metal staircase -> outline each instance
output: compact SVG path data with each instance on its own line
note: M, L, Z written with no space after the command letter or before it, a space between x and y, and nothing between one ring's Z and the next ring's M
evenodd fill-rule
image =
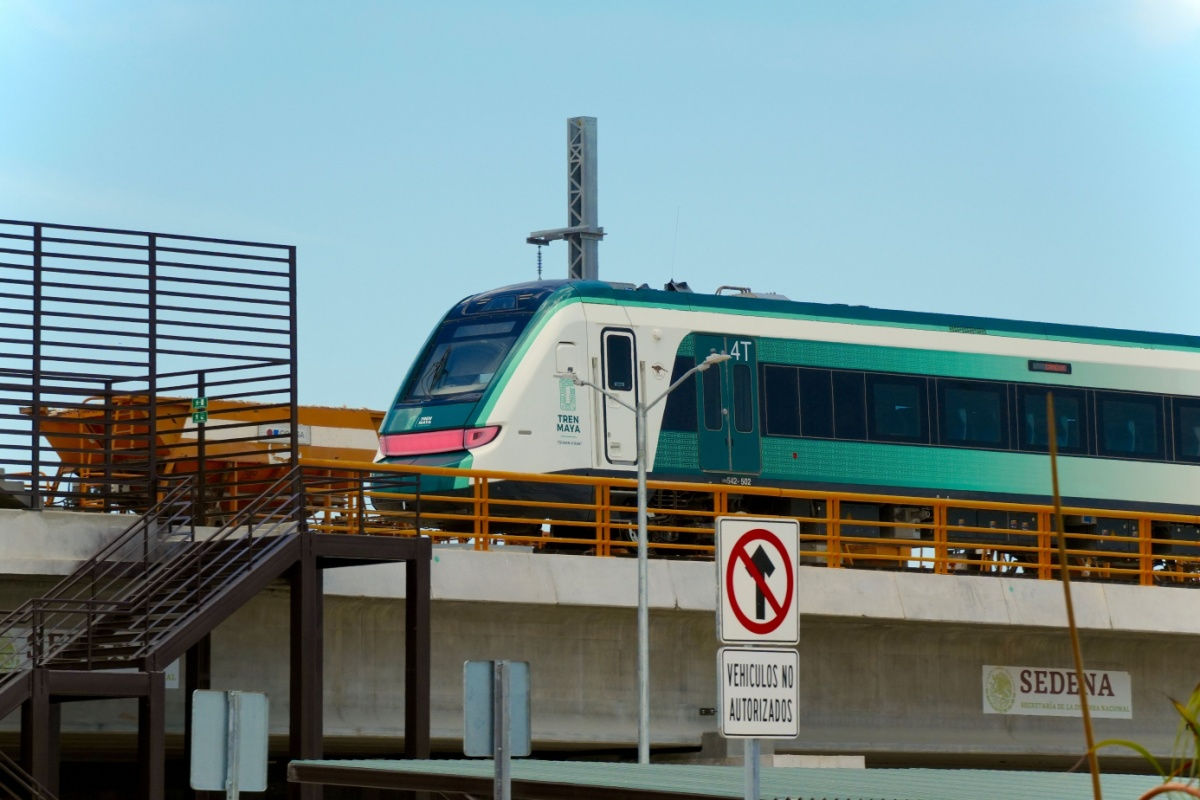
M0 796L54 800L45 787L57 787L56 725L49 704L73 699L138 698L138 741L141 796L153 800L164 798L165 741L162 691L164 668L186 653L200 663L209 658L204 638L275 579L286 577L291 595L289 728L288 753L293 759L321 757L322 570L330 567L404 561L406 594L405 625L405 755L418 759L429 755L430 640L429 635L430 539L417 536L367 535L361 500L372 471L313 469L293 467L220 526L202 526L195 521L198 491L193 476L178 479L153 508L43 596L28 601L0 621L0 719L22 706L22 749L27 773L11 762L0 763ZM343 521L337 532L308 526L309 500L322 513ZM333 495L359 497L358 507L331 502Z
M302 525L299 470L291 470L220 528L197 527L192 517L194 487L191 479L178 482L149 512L45 595L28 601L0 622L0 717L6 716L29 697L30 675L35 669L96 671L130 667L140 670L162 670L295 562Z

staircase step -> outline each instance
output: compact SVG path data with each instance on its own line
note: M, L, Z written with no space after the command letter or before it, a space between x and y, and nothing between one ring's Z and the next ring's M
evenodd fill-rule
M123 630L114 630L103 632L93 632L91 636L81 635L77 642L72 643L69 647L86 647L89 641L93 647L127 642L133 640L139 640L145 638L146 628L131 628ZM151 635L168 631L171 626L167 625L158 625L148 628Z
M105 657L94 657L90 660L82 657L64 658L56 658L48 662L47 666L53 669L92 670L127 669L136 669L140 667L140 662L136 659L103 656Z
M49 664L58 665L65 662L81 662L94 664L98 662L111 660L117 658L128 660L137 656L145 649L140 646L125 646L121 647L111 646L112 647L94 648L90 653L85 649L69 649L49 660Z

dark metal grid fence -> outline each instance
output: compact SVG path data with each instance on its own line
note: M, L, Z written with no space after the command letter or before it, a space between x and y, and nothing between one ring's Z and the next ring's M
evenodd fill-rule
M295 248L291 246L145 232L0 220L0 506L35 508L55 507L142 511L155 503L161 477L196 473L202 516L231 514L297 461Z

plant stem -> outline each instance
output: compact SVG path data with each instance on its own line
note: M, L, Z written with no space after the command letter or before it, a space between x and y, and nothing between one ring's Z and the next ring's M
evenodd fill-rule
M1046 408L1052 483L1061 579L1064 591L1068 626L1072 647L1087 748L1087 752L1092 781L1094 800L1102 800L1099 766L1094 741L1079 639L1070 587L1070 573L1066 549L1065 536L1057 469L1057 445L1053 393L1048 391L1046 398Z

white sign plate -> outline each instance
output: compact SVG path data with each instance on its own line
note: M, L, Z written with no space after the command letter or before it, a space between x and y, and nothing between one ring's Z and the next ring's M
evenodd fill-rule
M799 734L799 721L798 651L757 648L721 648L718 653L718 712L721 716L720 733L727 738L796 738Z
M235 792L266 792L267 785L269 702L266 694L250 692L197 690L193 694L193 735L190 756L190 788L203 791L228 791L228 783ZM236 759L230 759L232 747L236 747Z
M732 516L717 518L717 535L718 635L722 642L756 644L796 644L799 640L799 619L796 587L799 541L799 526L795 520Z

